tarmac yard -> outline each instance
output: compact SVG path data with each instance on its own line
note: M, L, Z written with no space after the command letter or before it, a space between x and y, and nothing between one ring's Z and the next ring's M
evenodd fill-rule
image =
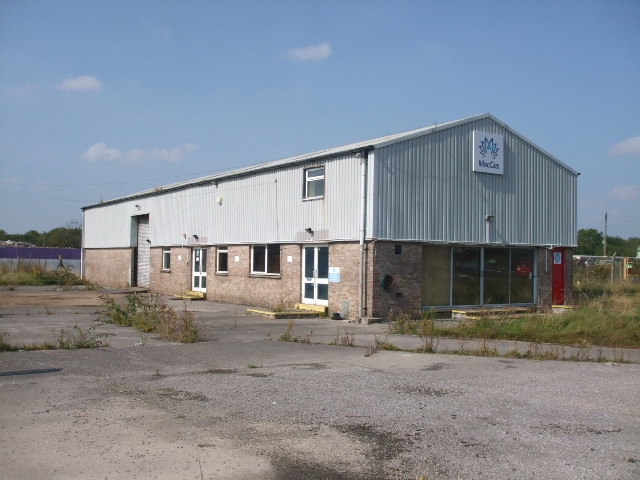
M49 340L61 329L96 327L95 332L107 334L108 347L94 349L0 352L0 477L11 479L127 478L188 479L628 479L640 478L640 363L545 361L383 351L364 356L375 335L383 334L385 326L345 324L327 319L295 320L295 335L311 339L311 343L277 341L287 328L287 321L245 316L246 307L205 301L186 304L194 312L203 340L194 344L177 344L127 328L98 324L99 292L64 292L43 288L0 290L0 333L8 333L4 341L28 343ZM353 334L355 347L328 345L348 330ZM394 343L418 341L410 338L394 339Z

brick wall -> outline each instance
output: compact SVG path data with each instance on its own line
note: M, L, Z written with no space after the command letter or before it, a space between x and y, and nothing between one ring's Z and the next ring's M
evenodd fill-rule
M264 276L250 275L251 263L251 247L247 245L229 245L228 250L228 271L225 275L216 273L217 247L213 247L209 249L207 298L211 300L239 304L276 308L288 308L301 301L301 245L281 245L280 258L281 271L279 276ZM291 263L287 260L291 256Z
M132 273L133 250L129 248L125 249L85 249L83 258L84 276L86 279L104 287L125 287L130 285Z
M340 311L344 318L343 303L347 302L348 306L348 316L345 318L353 318L358 316L359 306L359 283L360 253L359 243L335 243L329 245L329 267L340 267L340 282L329 282L329 311L331 313Z
M191 261L192 249L183 247L172 247L170 251L170 270L166 271L162 271L163 261L163 248L151 248L150 269L150 290L165 294L174 295L182 294L185 292L191 290Z
M373 303L371 304L372 316L377 317L388 318L390 312L398 312L413 313L421 311L421 278L422 256L422 244L414 243L386 242L373 242L373 254L374 260L373 264L372 281ZM383 275L389 275L393 277L393 284L387 291L383 288L380 281ZM396 245L401 249L401 253L396 253Z

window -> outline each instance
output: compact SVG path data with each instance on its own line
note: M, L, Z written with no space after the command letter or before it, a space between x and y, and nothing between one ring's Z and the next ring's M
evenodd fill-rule
M228 246L218 246L217 271L219 273L227 273L228 269Z
M251 266L251 273L260 274L280 274L280 246L272 244L273 245L258 245L252 247Z
M165 247L164 249L163 247L162 266L162 270L170 270L170 265L171 255L170 257L171 250L169 247Z
M325 171L324 166L320 167L314 167L305 170L305 190L304 199L323 197L325 192Z

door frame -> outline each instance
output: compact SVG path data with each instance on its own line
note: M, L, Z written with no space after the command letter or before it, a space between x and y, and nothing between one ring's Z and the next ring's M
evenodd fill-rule
M328 283L329 285L328 275L329 265L328 244L313 244L311 245L303 245L302 252L302 274L301 299L303 304L325 306L329 306L328 293ZM319 267L319 257L318 253L320 248L327 248L327 254L326 277L318 277ZM306 269L306 263L307 249L313 249L313 255L314 255L312 276L308 277ZM325 300L318 298L318 285L327 285L327 299ZM309 297L305 297L306 286L311 284L313 285L313 298Z
M192 291L197 292L206 293L206 288L207 264L206 266L207 258L207 251L206 247L193 247L191 256L192 258L191 281L191 287ZM196 284L196 278L197 280L197 287Z

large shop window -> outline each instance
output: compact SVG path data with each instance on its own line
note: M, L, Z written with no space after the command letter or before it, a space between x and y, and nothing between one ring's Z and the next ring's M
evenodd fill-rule
M305 185L304 198L307 199L323 197L325 192L325 169L324 166L318 167L310 168L305 170Z
M251 264L251 273L258 274L280 274L280 245L274 244L268 245L257 245L252 247Z
M422 306L464 306L518 304L530 304L534 302L534 249L517 249L490 247L453 247L428 245L423 247L422 276Z

